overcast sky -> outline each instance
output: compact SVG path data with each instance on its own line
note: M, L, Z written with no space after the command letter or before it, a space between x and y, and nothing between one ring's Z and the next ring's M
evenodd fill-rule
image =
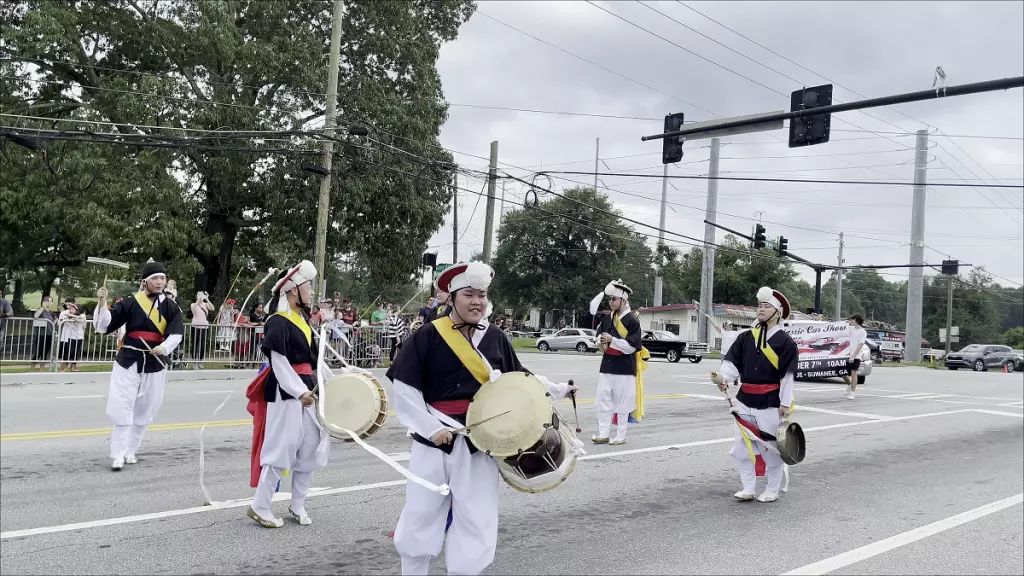
M789 109L789 93L804 86L835 83L834 100L844 102L932 88L936 65L945 69L948 85L1024 75L1024 3L1018 2L804 2L782 3L754 2L646 2L665 17L636 2L486 2L462 28L457 40L443 47L439 67L451 110L440 139L464 167L486 170L490 141L498 140L501 167L519 176L539 169L594 171L595 139L600 138L601 171L661 175L661 141L640 142L641 135L660 133L665 113L684 112L687 122ZM722 138L720 175L782 178L913 181L915 130L930 130L928 182L1024 184L1024 90L1018 89L832 115L831 142L792 150L786 143L789 129ZM909 262L912 186L838 185L719 181L719 223L747 232L760 217L769 237L786 236L793 253L818 262L836 263L839 232L844 232L846 264L893 264ZM1024 283L1024 196L1021 189L932 187L927 190L926 261L937 262L948 256L988 268L1003 285ZM657 226L662 180L601 175L601 185L626 216ZM678 180L668 190L667 230L703 239L707 180ZM483 246L485 201L470 191L459 194L459 256L464 260ZM707 174L710 140L687 141L683 160L669 169L671 175ZM451 262L452 214L430 243L440 262ZM593 175L552 175L556 191L574 186L568 179L593 185ZM626 119L474 108L484 106L631 117ZM505 207L522 202L524 185L508 182ZM800 65L795 65L694 12L687 5ZM480 192L485 182L463 178L460 185ZM671 17L729 47L718 45L666 17ZM548 42L599 65L590 64L540 41ZM644 31L601 10L599 6L650 31ZM946 138L942 134L987 136L983 138ZM893 270L890 279L906 276L906 270Z

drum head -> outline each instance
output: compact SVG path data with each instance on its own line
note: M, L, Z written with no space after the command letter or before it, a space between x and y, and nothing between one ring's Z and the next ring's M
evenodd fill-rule
M521 372L509 372L501 375L496 381L483 385L471 401L467 414L466 421L469 428L469 437L478 448L488 454L497 457L512 456L527 450L540 440L547 425L550 426L552 417L552 405L544 385L540 380Z
M342 429L350 430L361 435L374 424L379 416L380 398L377 385L369 378L360 374L344 374L322 384L325 389L320 394L318 414L322 426L333 436L346 439L350 438Z

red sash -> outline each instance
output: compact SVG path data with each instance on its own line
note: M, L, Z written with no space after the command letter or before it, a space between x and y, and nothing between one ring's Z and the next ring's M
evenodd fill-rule
M750 384L744 383L740 385L742 391L749 394L761 395L770 393L779 390L782 386L779 384Z
M446 400L431 402L430 405L437 410L448 415L461 415L467 413L470 403L470 399L463 399L459 400Z
M255 489L258 485L262 467L260 460L260 455L264 439L267 408L267 403L264 398L264 385L271 371L270 364L267 364L265 368L261 370L247 388L246 397L249 401L247 407L248 412L253 416L253 441L251 455L251 465L250 486ZM291 365L298 375L313 375L312 368L309 362Z
M153 344L160 344L164 342L164 337L160 332L142 331L131 331L126 334L127 337L135 338Z

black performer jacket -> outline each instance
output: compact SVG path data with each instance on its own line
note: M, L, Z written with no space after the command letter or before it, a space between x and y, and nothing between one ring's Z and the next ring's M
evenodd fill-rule
M263 338L260 349L270 363L272 351L284 356L290 364L309 364L312 374L299 374L299 377L309 390L313 390L316 383L318 340L316 332L311 329L309 341L299 324L283 314L276 313L269 316L265 322ZM271 369L264 386L264 399L267 403L276 401L277 391L280 386L274 373ZM283 400L295 398L281 387L280 394Z
M798 348L788 333L780 329L767 339L767 344L777 357L778 366L774 365L768 355L758 348L753 329L741 332L724 357L739 369L741 386L736 398L746 406L755 409L777 408L781 405L780 388L769 390L755 385L780 385L783 377L787 374L796 372L798 360Z
M630 311L620 319L628 334L623 338L616 329L612 313L603 314L596 334L608 333L614 338L621 338L638 351L642 348L642 330L640 324L634 312ZM599 371L599 373L621 375L636 375L636 362L635 353L627 355L609 346L604 352Z
M149 352L139 351L156 347L170 334L184 335L184 327L183 316L177 304L169 298L158 295L148 295L141 292L115 303L110 310L111 319L106 331L107 335L114 333L124 325L126 333L122 345L115 357L115 363L129 370L134 365L139 373L155 373L165 369ZM167 356L160 356L160 360L166 365L170 362ZM141 342L143 333L147 336L145 343ZM140 350L125 347L130 346Z
M441 336L435 324L424 325L408 339L404 343L386 374L391 381L400 381L422 392L425 402L429 405L440 402L472 399L481 385ZM505 334L493 324L489 324L478 348L493 369L505 372L525 371ZM454 443L441 446L434 445L430 440L414 434L414 439L422 444L437 448L450 455ZM466 425L466 415L435 407L461 424ZM478 449L466 438L471 454Z

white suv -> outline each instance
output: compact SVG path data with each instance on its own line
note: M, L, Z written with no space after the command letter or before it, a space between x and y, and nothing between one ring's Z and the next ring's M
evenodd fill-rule
M575 350L579 352L593 352L598 349L596 341L596 332L590 329L572 328L565 328L553 334L539 338L536 343L538 349L543 352L555 350Z

